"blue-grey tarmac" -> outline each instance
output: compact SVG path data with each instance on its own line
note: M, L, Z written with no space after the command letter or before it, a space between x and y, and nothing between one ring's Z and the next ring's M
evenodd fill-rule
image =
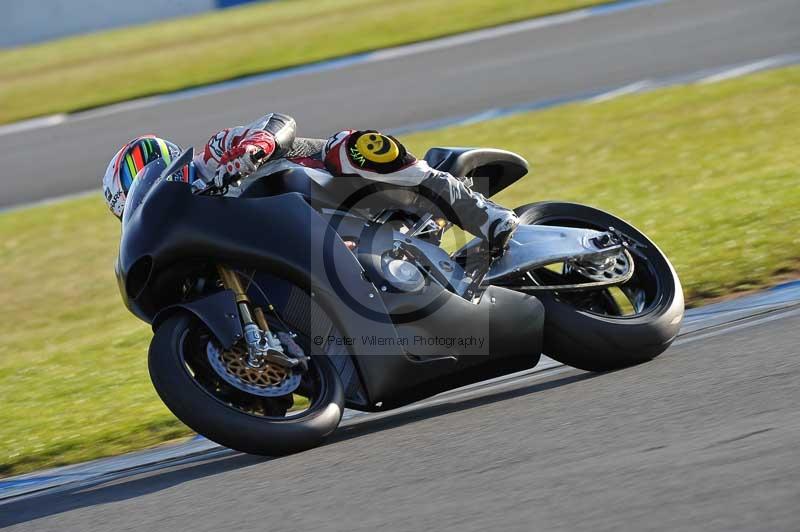
M21 531L192 530L392 530L520 530L625 530L796 531L800 522L800 391L796 384L800 375L800 281L762 294L691 311L674 346L653 362L611 373L593 374L561 367L446 394L393 412L350 419L324 446L296 455L272 459L210 449L195 457L132 470L0 502L0 527Z
M272 111L285 112L297 117L301 136L325 136L344 128L404 129L410 125L467 115L487 109L569 98L622 86L647 79L658 79L800 52L800 8L797 0L638 0L618 2L614 9L598 9L585 16L563 16L552 23L523 25L518 31L486 31L472 38L452 38L443 42L374 54L360 61L346 61L323 68L302 69L297 73L223 85L221 90L198 90L177 98L162 98L87 112L56 125L0 134L0 208L99 188L100 179L110 158L125 141L138 134L156 133L184 144L199 144L220 128L252 120L255 116Z
M689 319L683 336L668 352L651 363L611 373L591 374L566 368L456 394L395 413L352 420L323 447L275 460L227 453L0 504L0 526L15 530L410 530L770 530L800 530L800 357L800 306L790 300L783 305L707 311L703 328ZM132 109L100 111L56 126L3 135L0 146L2 205L9 205L92 188L113 147L132 135L153 129L185 143L202 141L203 133L264 111L282 110L298 116L304 136L322 135L344 126L395 128L491 108L595 92L633 82L800 52L800 0L672 0L619 12L408 55L227 89Z

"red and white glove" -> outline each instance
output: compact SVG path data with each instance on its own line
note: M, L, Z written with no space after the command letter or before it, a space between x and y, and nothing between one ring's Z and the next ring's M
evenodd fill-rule
M260 165L267 161L275 151L275 141L273 136L267 132L262 130L250 132L240 139L234 139L230 148L223 153L220 159L215 182L216 186L221 186L238 177L245 177L256 171Z

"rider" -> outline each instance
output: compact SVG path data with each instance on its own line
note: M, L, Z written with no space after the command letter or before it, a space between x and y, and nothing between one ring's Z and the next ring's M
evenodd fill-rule
M294 164L325 169L335 176L356 176L370 180L403 187L418 187L445 201L450 207L452 222L486 241L492 254L497 255L504 249L519 221L513 212L494 203L470 189L459 179L447 173L432 169L425 160L418 160L395 138L372 130L362 131L344 130L325 140L297 138L295 120L284 114L270 113L247 125L224 129L212 136L190 166L183 169L176 178L193 184L197 178L220 187L239 177L244 177L254 172L266 162L284 159ZM180 146L152 135L134 138L119 150L109 164L103 179L104 194L110 209L118 218L122 217L126 195L137 173L147 164L160 157L168 161L181 153Z

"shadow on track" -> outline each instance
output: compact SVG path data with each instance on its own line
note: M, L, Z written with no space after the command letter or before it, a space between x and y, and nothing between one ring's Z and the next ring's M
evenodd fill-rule
M370 435L375 432L396 428L416 422L430 419L456 412L463 411L482 406L505 401L563 386L576 382L598 377L606 373L582 373L520 387L456 401L422 407L408 412L393 414L388 410L384 416L377 419L370 419L340 428L327 440L326 445Z
M217 457L181 465L170 466L148 473L133 473L127 477L74 488L50 494L44 494L6 503L0 505L0 528L87 507L128 500L153 493L195 480L252 466L269 461L283 459L256 456L237 453L229 456ZM600 373L581 373L560 378L453 402L421 407L412 411L364 421L340 428L322 447L366 436L374 433L449 414L549 390L604 375Z

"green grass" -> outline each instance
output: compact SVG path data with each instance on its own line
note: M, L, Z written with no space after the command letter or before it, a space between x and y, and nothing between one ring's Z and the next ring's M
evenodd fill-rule
M147 95L151 95L349 54L417 41L600 3L609 0L294 0L258 4L176 20L70 38L27 47L0 51L0 123L52 113L78 110Z
M503 193L500 200L510 206L542 199L581 201L618 213L654 238L675 263L691 304L732 292L766 286L800 269L800 155L797 136L800 123L800 68L789 68L713 85L677 87L596 104L577 104L490 122L409 136L406 140L418 154L431 145L487 145L514 150L529 158L533 174ZM145 362L150 329L125 312L117 292L112 270L120 224L108 213L99 195L0 215L0 323L4 324L0 355L0 474L9 474L141 448L190 433L163 407L148 381Z
M796 274L800 269L800 180L800 68L794 67L713 85L677 87L596 104L583 103L469 126L413 136L409 145L419 153L434 142L444 145L496 145L522 154L531 162L532 174L497 196L500 203L514 206L546 198L582 202L617 213L651 236L672 260L683 282L689 305L726 294L763 287L777 277Z

